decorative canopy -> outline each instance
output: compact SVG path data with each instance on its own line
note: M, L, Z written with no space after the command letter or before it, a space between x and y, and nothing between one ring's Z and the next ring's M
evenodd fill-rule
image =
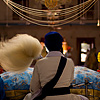
M85 14L98 0L88 0L84 2L74 6L68 8L62 9L58 9L60 5L71 2L71 0L36 0L39 1L45 4L45 6L49 9L45 10L41 10L28 7L18 4L10 0L3 0L12 11L13 11L21 17L27 21L31 23L33 23L37 25L54 27L55 26L60 26L71 22L77 19ZM47 19L44 20L42 19L43 17ZM62 17L64 18L61 18Z

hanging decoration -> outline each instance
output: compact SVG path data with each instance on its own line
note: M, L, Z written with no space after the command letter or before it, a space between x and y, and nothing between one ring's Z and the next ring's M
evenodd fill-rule
M71 2L71 0L43 0L42 1L48 9L49 10L41 10L28 7L18 4L10 0L3 0L12 11L13 11L25 20L29 22L37 25L46 26L54 27L55 26L60 26L71 22L77 19L85 14L98 0L88 0L84 2L74 6L68 8L62 9L58 9L57 7L64 3L69 2ZM44 16L45 20L42 19ZM84 4L84 8L83 10L83 6ZM60 18L63 17L63 19ZM37 0L40 1L41 1L41 0Z

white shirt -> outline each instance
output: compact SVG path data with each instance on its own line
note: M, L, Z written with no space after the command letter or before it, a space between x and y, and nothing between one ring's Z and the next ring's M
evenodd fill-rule
M31 79L30 89L33 95L40 87L42 87L54 77L57 71L61 56L63 56L63 54L61 52L57 51L53 51L49 52L47 56L41 59L36 63L33 74L32 81ZM74 64L72 60L72 59L67 58L67 62L63 72L60 78L55 87L57 88L62 87L69 87L74 77Z
M39 90L41 86L42 87L54 77L58 68L59 63L61 56L63 56L61 52L56 51L52 51L51 53L50 51L46 57L41 59L36 63L33 74L30 86L30 89L31 93L31 94L30 94L29 92L28 96L27 94L24 100L31 100L28 98L31 98L31 95L32 94L33 96L34 94L34 93L38 91L38 88ZM55 87L55 88L64 87L69 87L72 82L72 81L74 77L74 64L72 60L73 59L67 58L67 62L63 72ZM81 97L74 94L67 94L65 95L50 96L46 96L43 100L87 100L89 99L83 97L82 99L80 98Z

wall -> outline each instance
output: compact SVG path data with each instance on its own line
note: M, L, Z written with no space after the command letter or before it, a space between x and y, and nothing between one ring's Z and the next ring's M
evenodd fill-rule
M71 47L73 48L72 55L73 59L75 63L76 66L78 63L78 57L77 53L78 55L77 48L77 38L88 38L90 37L95 38L95 44L98 52L99 50L100 52L100 27L98 27L95 25L65 25L67 26L62 26L62 29L61 30L57 30L66 40ZM25 26L21 25L23 26L7 26L9 27L4 26L0 26L0 31L4 36L4 34L8 35L8 38L10 38L16 35L17 34L29 34L39 39L40 41L41 37L44 37L46 33L50 31L50 28L46 27L36 26L32 25L34 26Z

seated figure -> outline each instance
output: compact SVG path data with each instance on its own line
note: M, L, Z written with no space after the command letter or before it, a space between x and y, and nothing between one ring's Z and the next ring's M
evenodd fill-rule
M73 59L67 58L67 63L66 61L65 67L59 79L55 85L53 86L49 85L48 88L49 88L49 86L52 88L50 91L47 91L43 92L43 95L39 97L34 98L34 97L38 92L40 88L41 90L41 87L44 91L44 87L50 82L52 82L49 80L52 80L56 75L56 71L57 73L59 66L58 68L60 61L61 57L65 57L64 56L61 52L63 39L61 35L59 33L55 32L50 32L45 35L45 44L47 48L49 51L47 55L43 58L37 61L34 68L33 74L30 85L30 92L32 93L27 94L24 99L25 100L27 100L31 98L31 100L38 100L42 99L43 100L87 100L89 99L83 96L79 96L75 94L71 94L70 91L70 85L72 82L74 78L74 64L72 60ZM45 91L47 89L46 87ZM54 81L51 83L52 84Z

